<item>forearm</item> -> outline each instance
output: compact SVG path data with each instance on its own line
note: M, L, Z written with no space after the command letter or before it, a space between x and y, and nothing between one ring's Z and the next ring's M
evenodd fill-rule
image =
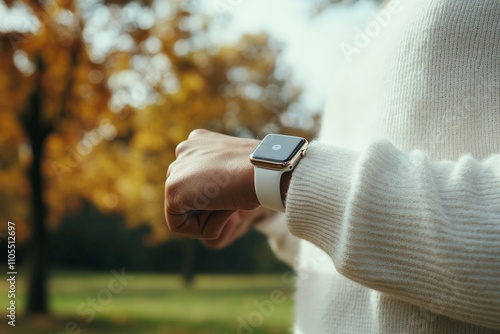
M405 155L386 142L380 142L360 154L321 144L310 145L308 155L294 171L287 196L287 216L292 233L317 245L331 256L337 269L345 276L364 285L433 311L461 320L500 329L500 260L500 157L494 157L482 163L466 157L457 162L431 163L420 151Z

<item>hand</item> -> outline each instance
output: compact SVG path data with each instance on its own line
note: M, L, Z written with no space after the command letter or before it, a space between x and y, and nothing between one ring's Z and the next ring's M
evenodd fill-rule
M276 214L276 212L260 206L257 210L240 210L231 215L223 227L219 236L217 239L209 240L201 240L208 247L214 249L221 249L228 246L240 237L248 232L251 227L257 223L270 216Z
M193 130L187 140L179 144L176 149L176 160L169 166L165 186L165 213L167 224L172 232L180 235L204 239L217 239L229 221L232 226L238 217L230 217L239 210L253 210L259 207L259 203L255 193L254 183L253 168L249 160L249 155L258 143L258 140L232 137L204 130Z

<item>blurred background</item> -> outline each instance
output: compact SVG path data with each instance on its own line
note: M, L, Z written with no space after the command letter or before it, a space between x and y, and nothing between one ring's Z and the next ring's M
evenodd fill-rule
M330 84L347 60L339 44L349 43L377 9L377 1L305 0L80 0L0 0L0 262L4 277L13 269L8 267L9 223L15 227L15 256L16 288L15 298L7 296L10 286L4 278L0 282L1 333L286 333L293 324L293 272L275 259L264 237L253 231L227 249L217 252L206 249L198 241L180 239L169 234L163 216L163 191L166 169L174 157L174 149L194 128L204 128L236 136L260 138L269 133L282 133L313 138L317 133ZM12 299L16 304L16 327L7 325L6 309Z

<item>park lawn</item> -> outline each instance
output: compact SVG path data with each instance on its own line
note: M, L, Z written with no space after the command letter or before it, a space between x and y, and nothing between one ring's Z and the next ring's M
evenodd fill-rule
M207 334L260 333L289 333L292 322L293 289L289 282L284 282L279 275L231 276L198 276L190 289L186 289L178 276L154 274L133 274L119 275L120 269L115 273L92 273L58 272L52 275L50 287L50 306L53 316L28 318L22 316L22 310L25 303L26 282L20 274L17 283L16 305L18 305L16 324L15 328L7 325L6 310L8 303L6 281L0 282L0 304L2 312L0 327L0 333L60 334L109 333L123 334L132 333L148 334L185 333Z

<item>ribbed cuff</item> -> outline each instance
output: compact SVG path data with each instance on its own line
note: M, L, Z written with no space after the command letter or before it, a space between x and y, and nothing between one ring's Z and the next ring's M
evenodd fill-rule
M352 184L353 170L359 155L357 152L313 141L309 146L306 156L300 161L292 175L286 201L286 212L289 228L292 234L315 244L327 252L331 251L332 243L338 242L343 214Z

